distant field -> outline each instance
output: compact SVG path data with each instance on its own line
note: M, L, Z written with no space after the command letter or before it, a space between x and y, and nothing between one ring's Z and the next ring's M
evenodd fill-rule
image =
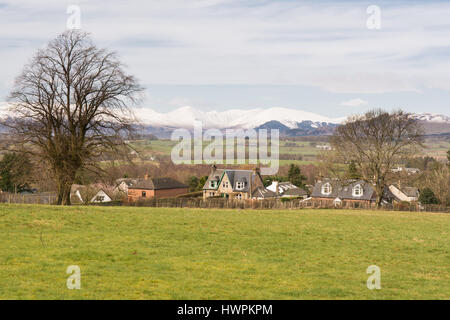
M450 214L323 210L260 211L180 209L116 207L69 207L13 205L0 205L0 299L450 299ZM81 290L66 289L66 267L77 264L81 269ZM370 264L381 267L381 290L369 290L366 286L367 277L366 270Z
M280 141L280 147L279 151L280 157L280 165L287 165L293 163L298 165L313 164L317 162L317 157L321 151L315 146L327 144L323 142L318 142L311 139L311 141L297 141L287 140L282 138ZM170 140L140 140L138 141L134 141L132 144L140 153L144 157L154 157L157 159L162 156L170 156L172 148L178 143ZM425 141L425 147L421 152L420 156L428 155L442 160L446 159L446 154L450 147L450 141L440 138L430 138ZM204 148L210 143L208 142L204 142ZM287 156L291 160L286 160Z

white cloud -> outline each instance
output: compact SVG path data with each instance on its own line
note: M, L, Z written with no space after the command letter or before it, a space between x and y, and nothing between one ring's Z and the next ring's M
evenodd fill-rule
M341 106L350 107L357 107L364 106L368 105L368 102L362 99L358 98L354 99L353 99L346 101L344 101L340 103Z
M449 51L441 53L450 47L449 29L450 3L436 2L386 4L380 6L382 11L382 30L370 30L366 29L366 5L353 2L328 3L280 1L223 0L107 1L80 1L74 1L81 7L81 20L84 30L91 32L96 42L116 50L142 82L149 84L286 84L313 85L332 92L361 93L377 93L407 91L419 91L425 87L449 89L448 72L450 68ZM2 65L2 77L13 78L35 50L64 29L67 17L65 1L3 0L8 5L0 8L0 60L9 62Z

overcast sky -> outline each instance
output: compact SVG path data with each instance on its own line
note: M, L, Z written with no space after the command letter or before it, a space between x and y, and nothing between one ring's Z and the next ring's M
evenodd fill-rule
M399 107L412 112L430 112L450 115L450 3L443 1L353 1L183 0L123 1L0 0L0 59L1 63L0 84L0 101L4 101L16 76L35 51L66 29L66 22L70 15L66 13L68 5L78 5L81 10L81 29L90 32L98 45L117 51L130 70L147 89L144 106L160 111L171 110L187 105L204 110L222 110L234 108L285 107L313 112L332 117L339 117L377 107L389 109ZM377 5L381 10L381 29L368 29L367 20L372 16L366 12L369 5Z

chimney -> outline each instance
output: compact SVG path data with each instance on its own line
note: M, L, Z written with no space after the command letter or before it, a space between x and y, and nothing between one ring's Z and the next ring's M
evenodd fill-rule
M400 191L401 189L401 180L398 181L398 187Z
M212 165L211 166L211 170L210 175L213 175L214 173L217 169L216 165L214 164Z
M144 180L148 180L149 176L147 171L144 176Z

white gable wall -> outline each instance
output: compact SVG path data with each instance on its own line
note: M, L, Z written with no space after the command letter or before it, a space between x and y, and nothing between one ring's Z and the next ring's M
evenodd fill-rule
M105 202L109 202L113 200L102 190L99 190L95 196L91 199L91 202L96 203ZM97 199L98 197L102 198L102 200Z

